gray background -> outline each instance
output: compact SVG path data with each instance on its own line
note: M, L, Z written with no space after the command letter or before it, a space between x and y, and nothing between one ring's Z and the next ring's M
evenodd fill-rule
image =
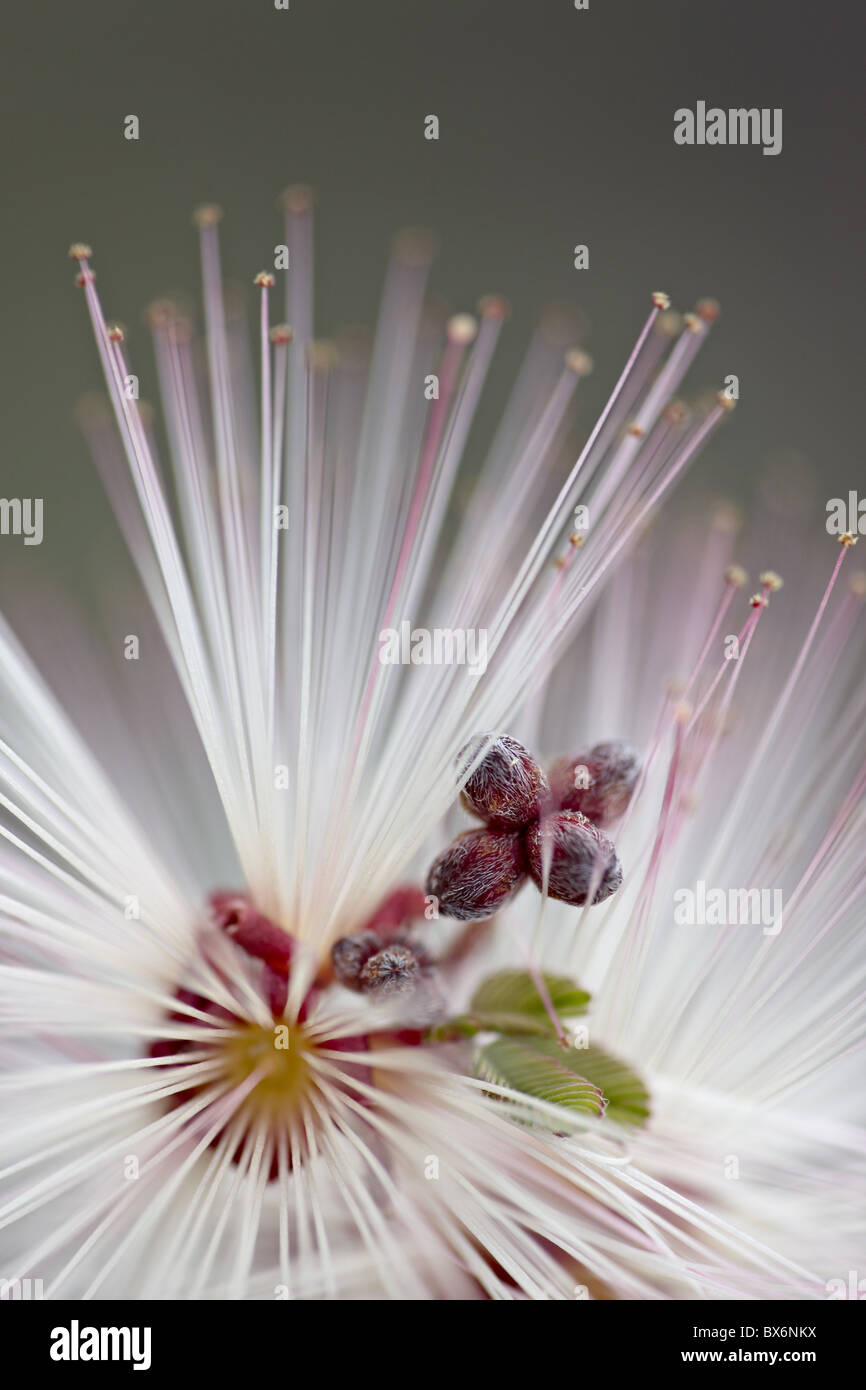
M17 575L101 573L117 542L72 410L78 397L99 384L98 365L66 250L73 238L92 242L107 312L132 327L135 364L150 395L153 370L140 310L159 293L197 285L198 267L191 208L207 198L223 204L226 271L247 282L281 238L274 197L291 181L316 187L318 330L373 318L389 237L400 225L432 225L443 243L433 285L461 309L489 290L507 294L515 306L487 416L491 424L538 310L565 299L586 309L597 366L583 407L600 405L644 314L648 290L665 287L683 309L702 293L718 296L724 309L693 385L715 384L729 371L741 377L741 406L700 467L714 490L750 489L770 456L795 449L820 470L824 497L862 482L863 49L857 5L823 0L596 0L582 13L566 0L293 0L287 13L266 0L104 0L26 5L5 12L0 100L3 104L2 494L45 497L47 533L42 548L14 548ZM677 148L672 141L674 109L701 99L717 105L784 108L784 149L775 159L754 148ZM423 140L423 117L433 111L442 121L439 143ZM574 243L590 245L591 270L572 269ZM141 140L123 139L123 117L140 116Z

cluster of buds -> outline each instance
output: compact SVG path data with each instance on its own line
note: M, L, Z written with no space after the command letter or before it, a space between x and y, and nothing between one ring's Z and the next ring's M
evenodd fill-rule
M359 932L339 939L332 948L331 961L336 979L344 986L357 992L385 997L405 993L415 988L431 972L432 964L427 954L411 937L411 921L425 915L426 900L419 888L408 886L394 889Z
M409 991L432 974L433 966L429 954L412 939L412 923L425 916L427 899L416 886L401 886L392 891L358 932L339 939L330 951L334 979L353 991L385 997ZM292 936L257 910L245 893L221 891L213 893L209 898L210 920L250 958L262 963L262 988L276 1018L282 1015L286 1002L289 976L298 944ZM315 997L330 981L322 976L310 990L301 1010L305 1016Z
M515 896L528 876L552 897L573 905L602 902L619 888L623 875L614 845L603 830L622 817L634 790L639 771L639 759L633 747L621 741L603 742L576 756L557 759L547 776L527 748L506 735L489 735L473 738L459 756L461 772L476 763L461 793L465 808L484 822L484 826L459 835L435 860L427 876L426 892L437 900L440 914L460 920L479 920L492 916Z

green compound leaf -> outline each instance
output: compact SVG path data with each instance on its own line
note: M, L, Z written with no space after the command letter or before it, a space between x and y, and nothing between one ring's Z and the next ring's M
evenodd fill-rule
M638 1074L626 1064L597 1046L562 1045L531 975L525 970L503 970L487 978L476 990L467 1013L436 1025L428 1035L434 1041L449 1041L482 1033L496 1033L502 1035L480 1050L479 1078L565 1108L606 1117L619 1124L640 1125L650 1116L648 1091ZM556 1015L563 1020L585 1014L591 996L568 977L544 973L543 979Z
M520 970L503 970L487 978L476 991L470 1004L470 1013L503 1014L543 1019L552 1031L545 1005L529 972ZM551 974L543 974L543 980L557 1015L565 1019L584 1013L590 1001L590 994L580 989L570 978Z
M482 1049L479 1064L479 1074L482 1080L498 1085L507 1086L522 1093L570 1110L599 1115L604 1111L604 1098L600 1088L585 1078L578 1068L583 1052L571 1047L564 1047L554 1038L528 1036L523 1038L501 1037Z

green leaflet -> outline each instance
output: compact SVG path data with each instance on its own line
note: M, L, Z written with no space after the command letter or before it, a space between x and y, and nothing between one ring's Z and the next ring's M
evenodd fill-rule
M579 1071L602 1091L607 1102L606 1117L620 1124L643 1124L650 1114L648 1091L640 1077L631 1067L599 1047L592 1045L582 1049L572 1049L580 1060Z
M476 990L470 1005L470 1013L499 1013L544 1018L552 1030L543 1001L529 972L520 970L503 970L489 977ZM570 978L544 973L542 977L555 1011L561 1017L566 1018L585 1013L591 995L580 989Z
M530 974L520 970L505 970L488 977L476 990L467 1013L447 1021L432 1030L431 1038L442 1041L484 1032L493 1032L511 1035L535 1035L556 1037L556 1030ZM569 1018L585 1012L590 996L567 977L545 974L543 978L556 1014L562 1018Z
M642 1124L649 1114L649 1095L641 1079L630 1067L597 1046L582 1048L562 1045L557 1039L528 1036L523 1038L501 1037L481 1050L479 1074L481 1078L570 1109L605 1115L619 1124Z
M578 1049L562 1046L555 1038L533 1037L518 1038L501 1037L482 1049L479 1070L481 1079L513 1089L565 1108L600 1115L604 1109L604 1098L600 1089L581 1075L577 1067L582 1054Z

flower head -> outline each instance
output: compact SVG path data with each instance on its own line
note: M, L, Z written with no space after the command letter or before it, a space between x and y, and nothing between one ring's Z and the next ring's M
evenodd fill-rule
M791 650L793 618L774 626L779 577L767 571L749 607L728 524L648 530L661 502L731 407L725 395L691 413L674 399L718 310L708 300L680 321L658 293L601 416L572 463L567 429L588 356L536 335L486 459L474 459L473 421L508 309L498 296L444 321L424 298L432 245L417 232L397 240L372 351L313 337L311 195L297 188L286 197L285 323L274 323L281 271L257 273L258 333L250 354L244 319L222 288L217 208L199 209L205 332L166 300L151 309L165 440L140 400L125 333L105 321L89 247L73 246L114 416L89 409L84 422L148 603L117 594L109 619L120 661L93 661L81 630L51 628L54 694L7 625L0 628L3 961L0 972L8 1124L0 1138L0 1213L13 1275L43 1276L49 1295L141 1297L651 1297L815 1295L850 1253L839 1209L855 1192L863 1144L839 1111L846 1061L862 1023L862 959L856 949L863 777L849 759L859 734L853 639L864 586L846 588L843 547L802 645ZM670 896L701 878L760 888L769 874L786 893L784 931L679 930ZM796 617L814 586L795 564ZM735 661L721 656L728 624L738 624Z

